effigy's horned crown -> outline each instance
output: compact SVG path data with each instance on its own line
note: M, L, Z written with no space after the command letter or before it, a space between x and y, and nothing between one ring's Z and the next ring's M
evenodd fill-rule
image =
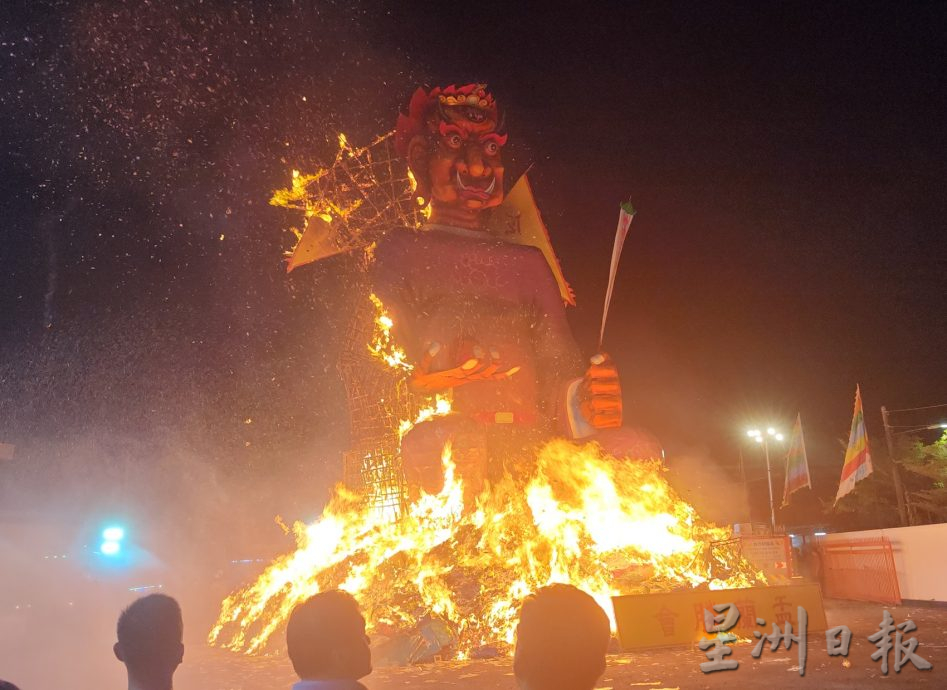
M446 106L468 106L492 111L497 108L493 96L487 90L487 84L469 84L465 86L459 87L452 85L440 90L435 89L439 103Z

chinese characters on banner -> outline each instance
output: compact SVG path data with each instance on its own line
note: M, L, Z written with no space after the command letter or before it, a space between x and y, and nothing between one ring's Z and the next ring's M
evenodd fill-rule
M740 663L733 659L724 659L734 651L728 645L738 639L729 631L736 626L742 614L735 603L712 605L713 613L705 609L703 613L707 633L716 633L715 637L704 637L698 643L699 649L704 652L709 661L699 664L704 673L737 669ZM915 653L919 643L915 637L904 639L904 634L918 629L911 619L896 625L889 611L885 610L879 630L867 638L879 648L870 656L873 661L881 660L882 674L888 675L888 659L890 652L894 650L894 669L897 674L910 661L918 670L931 670L932 664ZM785 616L782 629L777 621L772 623L772 631L768 636L755 629L753 635L758 641L751 653L751 657L758 658L762 655L764 644L769 641L769 651L776 652L781 644L789 651L794 641L797 645L799 675L804 677L807 657L807 611L798 605L796 615L799 628L798 634L793 634L792 622ZM827 654L831 656L848 656L852 635L848 626L840 625L825 631ZM756 618L755 623L760 626L766 626L765 618Z
M641 595L619 595L612 597L618 636L623 649L628 651L665 646L695 644L707 634L708 624L713 628L713 606L731 601L741 614L731 632L741 639L751 638L756 619L761 618L781 624L791 620L794 629L798 629L797 607L802 606L808 613L807 625L809 632L820 633L827 628L819 586L813 583L785 585L772 585L727 591L692 590Z

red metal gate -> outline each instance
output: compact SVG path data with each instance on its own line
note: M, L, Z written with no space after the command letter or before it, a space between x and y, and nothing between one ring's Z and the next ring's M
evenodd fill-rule
M901 605L901 597L891 545L886 537L823 542L820 548L822 559L822 583L825 596L836 598Z

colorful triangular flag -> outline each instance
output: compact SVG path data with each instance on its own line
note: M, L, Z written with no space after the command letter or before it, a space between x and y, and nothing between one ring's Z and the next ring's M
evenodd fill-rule
M855 400L854 412L848 445L845 456L836 502L854 488L855 483L865 478L873 471L864 419L860 390L857 385Z
M800 414L798 414L794 425L789 449L786 458L786 465L783 501L781 507L788 507L790 495L799 489L807 487L811 489L811 480L808 465Z

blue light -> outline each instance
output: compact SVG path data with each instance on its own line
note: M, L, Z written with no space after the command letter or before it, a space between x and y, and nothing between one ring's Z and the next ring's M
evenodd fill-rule
M117 542L122 540L125 535L124 529L119 526L111 526L104 529L102 534L103 539L108 542Z
M100 550L103 555L109 556L113 556L117 555L121 551L121 547L118 541L105 541L100 545Z

